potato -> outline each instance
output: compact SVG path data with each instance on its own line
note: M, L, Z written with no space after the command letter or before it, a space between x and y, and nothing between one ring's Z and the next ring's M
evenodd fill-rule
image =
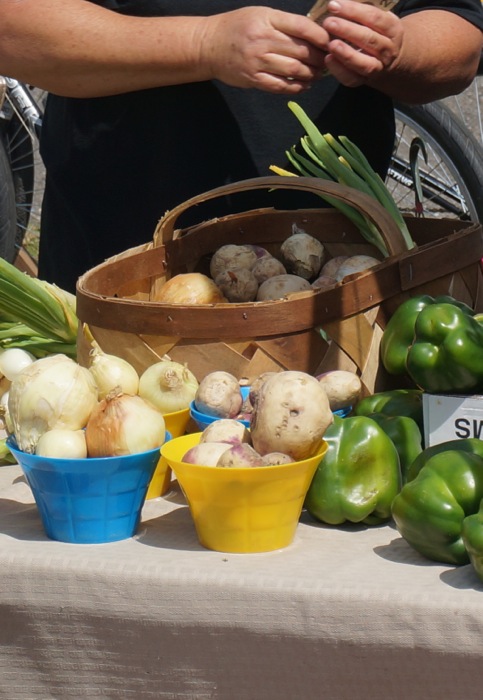
M252 443L255 450L263 456L275 451L287 454L295 461L306 459L315 453L320 444L327 427L333 422L333 415L326 392L316 378L304 372L290 370L277 373L265 381L259 390L252 415L251 430Z
M239 421L235 419L220 419L214 421L204 429L200 438L200 443L211 442L222 442L234 445L242 443L249 443L251 439L250 434L246 427Z
M306 280L296 275L288 274L281 274L268 279L260 285L257 296L257 301L275 300L280 299L292 293L312 289L310 283Z
M338 269L335 275L337 281L341 281L347 276L354 274L358 272L362 272L380 263L380 260L371 256L365 255L355 255L349 257Z
M214 281L220 273L229 269L238 268L242 268L251 269L259 257L251 245L243 245L227 244L222 246L214 253L210 262L210 274Z
M280 452L272 452L263 456L263 464L266 466L275 466L280 465L287 464L292 462L292 458L290 456Z
M254 450L252 446L246 443L240 444L228 448L220 457L216 466L221 467L246 467L265 466L262 457Z
M281 261L271 255L267 255L258 259L251 271L259 284L261 284L268 279L281 274L287 274L287 271Z
M184 455L182 459L182 462L204 466L216 466L218 461L221 456L227 449L227 443L205 442L207 443L200 443L189 449Z
M319 382L326 392L330 404L331 410L338 410L355 404L361 394L362 388L362 384L360 378L353 372L342 370L333 370L320 375L317 378Z
M312 288L318 290L323 290L328 289L332 287L337 284L337 280L335 278L323 275L314 280L311 284Z
M195 396L194 403L197 410L207 415L219 418L234 418L239 414L242 407L243 401L240 388L238 381L234 376L227 372L221 371L216 371L208 374L201 380Z
M281 246L280 250L281 258L288 272L295 274L307 280L312 279L317 276L321 268L324 254L324 247L321 242L317 239L294 226L294 233L285 240Z
M251 270L244 268L232 268L218 274L214 280L216 285L229 302L247 302L254 301L258 292L259 284Z
M325 263L320 271L319 276L326 276L331 278L335 278L337 271L340 267L349 257L348 255L340 255L334 257L330 259Z

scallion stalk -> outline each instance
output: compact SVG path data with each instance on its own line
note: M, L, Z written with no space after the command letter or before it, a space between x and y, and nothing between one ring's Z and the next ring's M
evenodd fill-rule
M293 147L285 153L289 161L300 174L318 177L335 181L358 190L375 198L392 216L398 226L405 241L408 250L415 246L403 217L395 201L379 175L373 169L360 149L346 137L342 136L337 139L330 134L323 135L301 107L296 102L289 102L289 107L306 131L306 135L300 139L300 145L309 158L305 158ZM327 195L321 195L326 201L346 215L360 230L366 240L377 247L384 256L388 256L388 250L379 232L372 222L360 212L347 204ZM288 174L275 166L270 166L271 170L279 174Z

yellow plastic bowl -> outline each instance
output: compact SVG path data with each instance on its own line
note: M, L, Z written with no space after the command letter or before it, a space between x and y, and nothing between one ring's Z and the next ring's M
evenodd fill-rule
M170 486L172 472L166 460L161 456L159 460L147 491L146 499L153 499L164 495L169 490ZM190 407L164 415L166 430L170 433L173 438L179 437L185 433L190 417Z
M309 459L284 465L263 467L223 468L195 465L182 462L183 455L200 440L201 432L172 439L161 447L161 453L172 469L187 500L200 543L208 549L233 553L250 553L271 551L287 547L293 540L305 497L318 465L326 451L327 445L323 440L317 453Z

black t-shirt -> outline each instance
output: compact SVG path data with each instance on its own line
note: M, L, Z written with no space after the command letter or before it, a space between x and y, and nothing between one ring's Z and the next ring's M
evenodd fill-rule
M269 165L287 166L285 151L298 142L304 131L287 105L288 98L255 90L241 90L214 81L166 87L104 98L72 99L49 95L42 133L41 151L47 170L40 242L39 276L72 291L79 275L110 256L151 239L157 222L166 211L194 196L225 183L270 173ZM296 99L324 133L347 136L363 150L375 168L383 175L390 159L394 137L394 120L391 100L379 92L366 87L351 89L341 86L332 78L326 78ZM262 206L320 206L322 202L313 196L297 193L255 192L209 203L188 212L179 224L186 225L231 212ZM226 0L98 0L98 4L120 12L139 16L212 14L226 10ZM483 29L480 0L443 0L433 4L419 0L402 0L394 10L401 15L429 8L451 9ZM294 11L289 0L262 0L261 4ZM301 14L307 14L314 0L299 0L297 7ZM245 0L232 0L230 9L247 4Z

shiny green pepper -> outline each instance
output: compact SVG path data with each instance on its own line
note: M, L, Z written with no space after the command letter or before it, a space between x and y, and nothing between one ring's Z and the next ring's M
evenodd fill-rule
M460 450L447 450L431 456L415 478L404 485L392 503L392 514L398 531L411 547L429 559L454 565L468 564L469 558L462 536L463 521L468 516L477 512L483 496L483 458L473 453Z
M380 349L381 362L388 373L395 375L405 374L408 350L413 341L416 320L420 312L428 306L438 303L452 303L471 315L473 311L469 306L456 300L450 296L444 295L433 297L429 295L420 295L408 299L399 306L389 320L386 326L381 340Z
M380 413L376 413L369 416L376 421L393 442L397 450L399 456L402 480L403 485L407 480L409 470L414 461L422 452L422 435L417 423L413 419L408 416L391 416Z
M453 304L443 303L428 306L421 311L416 319L413 343L408 351L406 367L408 373L417 386L429 393L476 393L483 388L483 325L465 311Z
M362 399L354 406L353 413L356 415L362 415L369 416L375 413L380 413L391 416L407 416L413 419L422 431L423 427L422 391L419 389L394 389L373 394Z
M305 500L305 506L310 515L315 519L331 525L338 525L347 521L375 525L391 519L391 503L401 487L401 477L398 453L392 441L375 420L365 416L352 416L345 418L335 417L333 424L326 430L324 436L328 449L317 469Z
M452 450L457 450L474 453L483 458L483 440L476 438L464 438L462 439L455 439L427 447L416 457L410 466L407 473L407 481L410 481L416 477L426 463L433 455Z
M482 500L478 512L468 516L463 520L462 531L462 538L471 563L479 578L483 580L483 502Z

